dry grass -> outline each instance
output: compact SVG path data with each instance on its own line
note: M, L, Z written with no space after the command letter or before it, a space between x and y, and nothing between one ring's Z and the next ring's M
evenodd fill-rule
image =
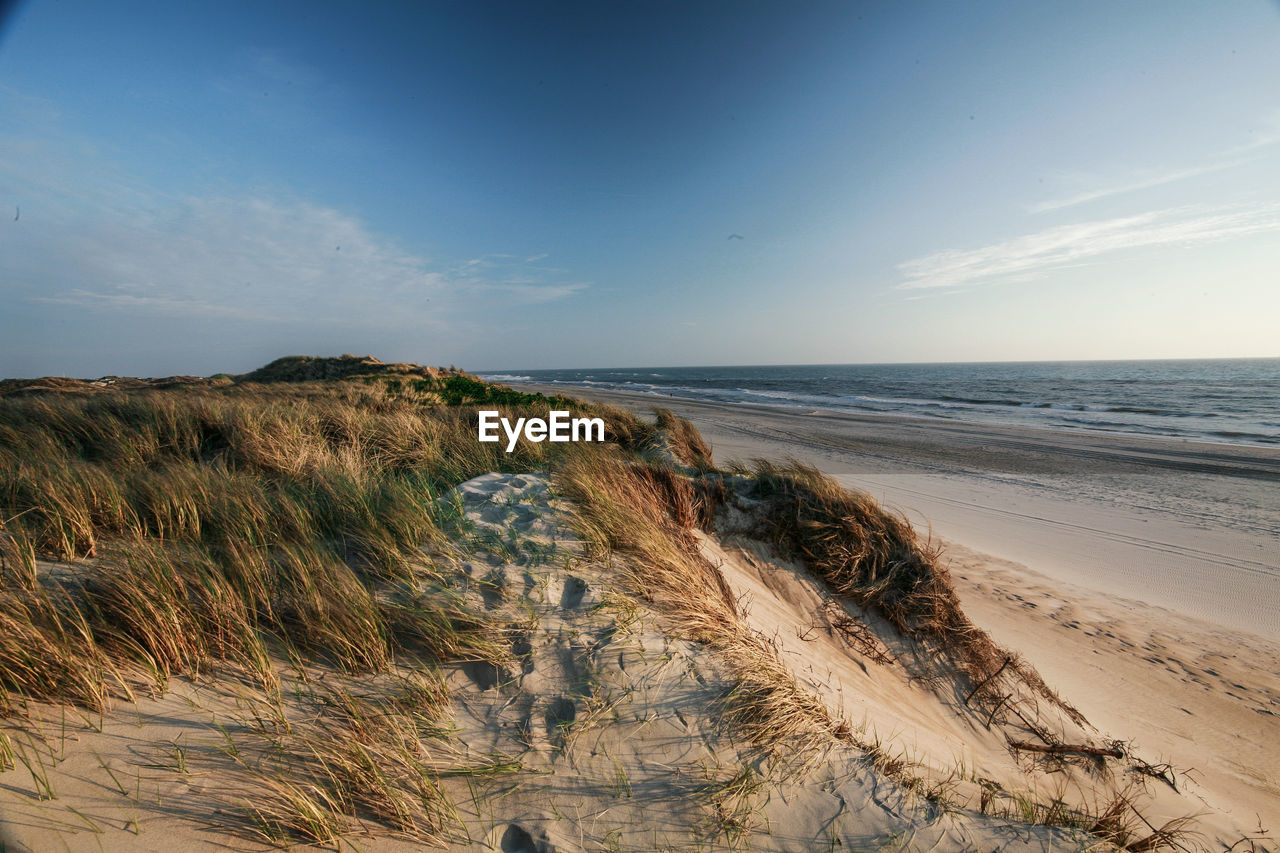
M491 405L515 416L545 413L548 399L487 385L455 371L433 376L421 369L335 381L100 388L91 394L27 393L0 397L0 618L8 628L0 638L0 686L21 695L99 706L120 685L112 667L126 663L162 682L175 674L196 674L215 661L261 670L265 647L284 642L348 671L385 670L399 650L443 660L495 653L489 627L448 593L448 578L423 556L422 546L446 541L438 495L460 482L487 471L527 471L544 466L563 445L521 442L513 453L476 441L475 407L446 405L444 399ZM618 410L601 412L614 434L635 445L649 440L653 431ZM298 371L367 369L365 359L334 365L293 360L254 378L289 379ZM37 557L70 565L55 572L37 571Z
M656 424L662 434L666 444L675 456L683 464L704 471L712 469L712 451L694 425L686 419L679 418L667 409L655 408Z
M772 646L751 631L739 616L737 603L718 571L699 555L688 527L710 510L687 479L665 467L586 452L573 457L557 471L557 487L577 505L579 534L604 549L624 552L623 580L629 591L653 605L682 636L715 649L738 681L724 705L726 718L758 746L768 749L785 747L807 754L833 739L849 737L848 724L831 716L824 702L799 686Z
M922 644L929 654L952 663L967 684L962 684L966 701L995 709L1004 698L997 675L1020 680L1036 694L1052 702L1079 724L1084 719L1046 686L1037 672L1015 655L999 647L964 614L938 546L920 539L908 520L887 511L868 495L849 491L815 469L793 461L784 465L758 459L753 465L738 470L749 477L748 496L761 502L757 511L773 544L800 559L838 595L881 614L901 635ZM1028 722L1034 734L1044 735Z
M255 720L234 745L235 761L248 773L242 774L248 788L236 802L252 830L266 841L285 846L301 841L328 843L354 832L372 833L378 825L411 840L440 844L446 827L456 816L438 781L442 766L454 762L442 739L445 730L440 723L447 710L447 695L442 684L427 681L395 696L364 696L339 687L310 695L308 717L283 729ZM225 763L225 750L214 763Z
M711 469L710 450L692 425L663 410L651 426L617 408L525 395L458 373L351 358L336 365L302 359L277 361L243 381L194 379L88 388L57 382L0 386L0 714L20 713L26 699L68 702L99 710L147 677L154 686L223 666L236 667L279 696L273 659L316 663L347 673L396 673L398 661L428 668L442 661L497 660L509 653L502 628L467 605L424 546L445 546L458 533L437 497L456 484L488 471L527 471L554 466L556 488L576 503L578 531L598 548L620 551L623 588L654 606L682 636L715 649L737 681L723 707L724 718L762 749L804 760L835 740L855 742L848 725L797 682L772 645L749 629L720 573L699 554L692 528L709 529L733 479ZM316 695L314 712L306 720L262 722L254 761L237 752L255 792L240 803L254 832L271 843L332 842L377 823L416 841L440 841L451 810L436 781L450 761L438 746L444 687L429 680L394 700L362 698L338 689ZM1007 698L996 687L1003 667L1072 714L1026 665L999 648L964 616L938 552L917 538L909 524L809 468L760 462L741 472L772 542L804 561L836 594L882 614L898 631L954 663L970 689L998 710ZM604 418L609 445L572 447L521 442L514 454L476 440L476 406L500 408L509 416L544 415L549 404ZM1103 808L1091 830L1138 850L1159 849L1186 833L1181 824L1120 836ZM653 448L667 449L683 467L647 461ZM853 623L839 626L870 643Z
M823 745L839 739L862 749L880 770L928 799L945 802L954 780L931 783L913 774L913 764L871 743L864 743L813 694L799 686L770 644L747 628L720 573L699 555L692 528L709 529L732 488L745 490L773 543L802 560L835 594L881 614L902 636L928 649L925 659L951 662L929 672L930 679L949 679L957 696L984 697L1050 743L1053 736L1037 724L1034 710L1019 710L999 684L1013 682L1075 714L1046 687L1031 667L996 645L964 615L938 551L920 540L906 520L889 514L868 497L848 492L816 471L797 464L781 466L761 462L732 478L711 470L694 477L668 465L625 457L583 453L572 455L558 471L557 486L578 505L578 529L586 540L625 554L624 578L628 591L652 604L682 636L714 648L737 680L724 706L724 719L775 755L817 756ZM997 812L1026 822L1074 828L1134 850L1176 849L1187 837L1189 821L1177 821L1139 833L1142 817L1132 797L1120 795L1094 811L1029 797L1016 797ZM868 655L887 662L890 657L880 640L840 609L849 623L837 622L837 628L866 643Z
M462 481L489 471L528 471L545 467L564 446L521 442L513 454L476 441L476 406L492 407L518 418L567 404L492 386L455 371L397 370L359 376L369 363L335 365L292 359L243 382L38 383L0 389L0 715L24 714L28 700L75 704L102 711L114 697L131 698L139 684L163 690L171 678L229 668L260 684L268 707L242 725L252 743L227 743L214 758L235 756L245 789L229 801L245 819L241 827L272 843L333 842L351 833L393 831L416 841L438 842L452 809L436 781L441 775L477 772L441 744L446 691L429 673L443 661L501 661L510 654L505 627L466 602L447 559L459 531L440 495ZM281 703L281 661L301 673L310 668L375 680L409 668L422 674L394 700L329 689L312 697L304 719ZM651 440L655 430L619 410L605 410L607 434L633 449ZM333 370L348 378L306 382L311 373Z

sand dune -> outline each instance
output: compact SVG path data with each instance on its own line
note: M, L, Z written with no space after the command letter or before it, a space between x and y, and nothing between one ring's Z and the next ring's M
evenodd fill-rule
M307 820L336 821L311 837L340 838L365 850L412 850L431 838L453 850L747 850L1092 850L1117 814L1132 824L1131 841L1194 816L1187 842L1209 849L1267 849L1280 816L1280 645L1274 635L1275 561L1264 534L1277 512L1269 498L1275 459L1265 453L1120 442L902 421L890 424L818 414L681 405L715 445L716 458L798 456L898 507L922 528L940 535L960 603L969 615L944 636L959 647L981 637L985 656L963 660L873 600L838 594L768 533L782 518L747 478L712 473L702 482L679 473L676 433L592 471L652 485L679 573L712 592L678 586L696 606L680 610L634 581L661 565L614 539L595 540L584 503L570 504L572 462L547 474L488 473L462 483L433 505L443 533L413 555L414 572L378 595L428 593L482 619L498 651L449 657L441 677L415 669L414 656L369 671L294 657L181 677L136 680L136 697L96 714L30 701L0 729L0 815L4 850L262 849L308 836ZM803 710L787 740L763 741L734 714L744 707L763 714ZM709 602L744 655L686 627ZM311 816L299 803L326 796L323 776L337 773L353 802ZM105 568L90 561L37 566L45 579ZM681 504L677 482L691 494L718 494L704 516ZM907 563L945 577L914 543ZM749 681L742 666L754 663L772 680ZM601 394L642 410L651 399ZM869 547L869 534L849 534L849 544ZM644 513L644 500L632 500L622 512Z
M1124 740L1152 764L1169 763L1180 795L1190 798L1208 836L1228 846L1242 836L1280 826L1280 553L1273 531L1280 530L1280 503L1274 499L1280 453L1260 449L1188 444L1115 436L1080 436L1040 431L711 404L592 390L586 396L641 411L659 403L692 420L712 444L718 465L735 458L795 456L898 509L922 529L942 538L966 611L999 642L1021 653L1106 736ZM946 740L938 719L921 720L928 703L915 702L901 714L903 732L914 726Z
M461 664L448 672L454 721L449 759L456 766L504 765L505 772L445 776L443 783L458 808L443 834L449 849L485 851L756 849L807 851L820 844L836 849L1003 850L1080 850L1094 843L1083 834L939 806L883 774L850 744L830 743L817 761L772 760L738 738L716 712L734 683L733 674L702 646L678 638L661 616L615 594L616 569L587 559L545 477L489 473L461 485L453 495L470 538L466 548L436 554L475 582L460 589L478 605L518 623L510 665ZM288 682L276 705L249 685L224 678L197 683L177 678L162 697L145 698L97 718L46 708L34 726L6 733L26 760L0 776L8 850L174 850L264 849L244 811L271 795L252 755L261 744L263 715L307 726L307 698L321 688ZM973 757L963 752L972 735L924 688L910 686L903 672L869 663L823 624L815 582L708 536L704 544L734 588L755 628L773 634L803 684L819 692L835 712L862 716L859 728L923 764L940 757L937 770ZM363 850L421 850L417 842L355 832L350 839ZM1021 773L992 738L985 751L1011 785ZM38 776L56 797L41 798L31 785ZM316 681L342 683L336 673L318 673ZM826 640L800 639L808 627Z
M581 395L644 412L660 404L693 421L713 445L719 465L730 459L796 457L898 509L944 538L1097 591L1145 601L1220 625L1280 639L1280 499L1280 450L1167 441L1114 434L1102 435L711 403L589 389Z

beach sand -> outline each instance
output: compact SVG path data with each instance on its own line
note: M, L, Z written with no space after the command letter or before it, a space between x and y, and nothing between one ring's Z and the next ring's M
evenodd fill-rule
M455 555L480 607L520 619L520 655L507 666L465 665L448 667L452 721L438 758L456 767L515 763L515 770L447 775L441 785L456 807L440 837L445 849L515 853L602 850L995 850L1034 853L1092 849L1097 839L1075 831L939 806L905 788L850 743L830 741L818 754L765 759L719 718L736 677L703 645L679 638L668 619L616 597L616 568L584 557L583 543L563 524L567 507L538 475L489 473L461 484L453 496L481 546ZM280 755L271 744L308 731L335 715L330 689L385 699L388 685L315 669L304 683L283 674L281 692L271 697L236 679L173 680L166 691L100 716L35 705L30 720L12 722L5 734L16 759L0 777L0 846L5 850L268 850L253 811L278 803L280 779L309 790L290 762L307 753ZM849 715L858 730L932 779L955 775L956 762L1012 792L1043 776L1027 775L1005 747L998 727L984 735L969 729L940 696L909 679L898 662L875 663L852 651L822 617L816 580L703 535L703 545L761 636L769 636L801 686ZM422 842L352 823L345 842L304 849L423 850ZM1059 732L1060 712L1036 715ZM330 697L319 716L311 697Z
M1280 828L1280 538L1280 451L1140 438L712 403L607 391L574 389L575 394L642 412L661 405L692 421L711 444L718 466L735 459L795 457L898 510L942 543L966 612L999 642L1025 656L1048 682L1106 735L1132 743L1153 761L1169 762L1208 812L1229 815L1239 827Z
M721 715L738 677L718 654L686 638L671 616L618 594L620 556L591 553L572 531L572 508L540 474L487 473L452 492L466 535L427 555L457 576L460 600L513 626L512 657L504 663L448 665L449 730L421 748L444 768L440 786L456 808L439 832L448 849L487 851L718 849L995 850L1096 850L1098 837L1020 818L1020 804L1062 802L1100 816L1117 791L1129 790L1151 831L1184 816L1195 817L1195 849L1275 850L1280 816L1280 644L1276 629L1277 555L1266 533L1279 527L1274 499L1280 454L1246 449L707 404L594 391L590 396L647 413L656 401L691 419L713 446L717 464L753 457L797 457L900 510L941 544L964 610L999 643L1035 667L1061 702L1006 675L1010 688L988 716L930 668L930 658L874 614L847 603L834 607L824 583L772 551L735 504L713 529L690 534L733 598L747 633L775 653L800 691L847 725L846 734L810 752L765 759ZM274 660L281 682L273 693L225 673L199 679L177 678L99 715L32 703L29 717L1 726L0 848L7 850L270 849L254 809L279 806L281 785L306 782L308 738L346 737L334 697L357 694L379 708L412 672L364 676ZM1019 752L1020 721L1059 745L1124 745L1123 757L1103 760ZM411 850L420 842L354 822L326 849ZM847 613L870 632L872 655L840 626ZM1017 719L996 715L1007 700Z

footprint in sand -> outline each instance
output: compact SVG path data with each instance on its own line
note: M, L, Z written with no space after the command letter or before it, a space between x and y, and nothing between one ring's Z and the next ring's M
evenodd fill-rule
M568 576L565 580L560 603L562 609L569 610L577 609L581 604L589 586L586 581L575 576Z
M558 697L550 701L545 714L545 721L548 737L553 740L562 739L565 731L576 719L576 705L571 699L564 697Z
M556 847L544 838L536 839L526 830L518 824L513 823L508 825L500 842L500 849L505 853L555 853Z
M482 691L490 690L510 680L509 675L500 667L485 661L469 661L461 664L462 671L473 683L476 687Z

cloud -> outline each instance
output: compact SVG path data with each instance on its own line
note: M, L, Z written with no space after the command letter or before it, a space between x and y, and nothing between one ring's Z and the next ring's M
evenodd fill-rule
M583 282L564 284L539 284L523 282L511 282L507 283L480 284L475 287L476 291L500 293L512 300L525 304L537 304L549 302L569 297L589 287L588 283Z
M316 67L277 51L259 48L246 48L230 58L228 69L210 80L211 94L227 102L237 110L250 112L256 119L282 123L306 121L312 133L316 132L314 121L317 117L337 118L341 109L352 100L349 89Z
M457 286L459 293L480 296L487 294L500 294L505 302L520 304L541 304L569 297L590 287L589 282L561 282L554 278L568 271L559 268L543 266L538 263L549 256L546 252L523 258L503 253L493 253L483 257L470 259L460 264L449 275L449 280Z
M1251 129L1250 134L1254 137L1247 142L1230 149L1226 154L1235 155L1250 153L1262 148L1280 144L1280 110L1261 120L1257 129Z
M47 119L20 132L0 133L0 205L21 204L21 222L0 221L0 285L5 299L91 311L252 321L442 328L463 322L468 314L492 310L495 300L518 304L546 303L571 297L588 285L568 280L566 271L534 264L546 256L492 254L468 263L426 256L351 213L279 190L221 188L218 193L171 192L131 175L97 152L91 140L61 131L56 117L36 103ZM272 75L293 77L296 71L267 64ZM0 107L15 100L13 94L0 89Z
M1256 158L1254 152L1280 143L1280 112L1260 119L1257 128L1249 130L1252 137L1248 142L1220 151L1211 162L1197 167L1162 172L1140 171L1131 179L1079 192L1072 195L1035 204L1027 208L1029 213L1035 214L1059 210L1101 199L1164 185L1236 167L1247 163Z
M8 268L11 282L24 282L38 292L31 300L112 310L247 319L365 322L409 316L427 316L427 302L449 287L446 276L426 259L400 247L394 239L376 233L354 217L312 202L261 196L152 198L147 205L122 208L94 207L49 214L38 205L0 243L25 260Z
M1145 247L1185 247L1226 240L1267 231L1280 230L1280 203L1233 208L1176 208L1133 216L1059 226L977 249L939 252L904 262L897 267L905 279L896 286L900 289L939 288L1009 279L1016 276L1029 277L1112 252Z
M451 267L405 249L396 239L376 232L354 216L314 202L258 196L154 199L149 206L85 211L54 227L25 212L21 225L34 234L29 241L11 232L0 240L0 252L27 259L19 268L0 261L0 271L39 290L31 301L112 310L248 320L364 324L444 323L448 315L468 312L500 295L505 302L540 304L567 298L587 288L587 283L558 281L518 259L500 264L485 259Z
M1223 170L1242 164L1244 160L1237 159L1219 162L1200 167L1170 172L1155 174L1129 182L1106 187L1101 187L1067 197L1039 203L1028 207L1028 212L1034 214L1058 210L1100 199L1172 183L1205 174Z
M127 288L120 288L113 292L95 292L77 288L59 296L31 297L31 301L35 302L90 307L100 307L171 315L177 316L217 317L257 320L265 318L252 312L234 306L218 305L201 300L183 299L161 296L148 296L129 293Z

